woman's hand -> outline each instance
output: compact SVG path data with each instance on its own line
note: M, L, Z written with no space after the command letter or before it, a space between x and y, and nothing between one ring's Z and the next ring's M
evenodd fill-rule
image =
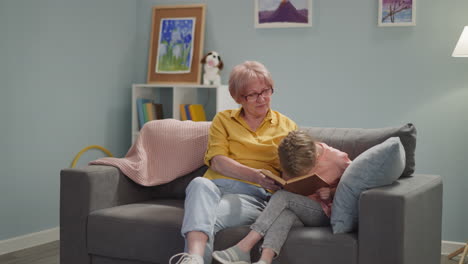
M321 200L326 201L330 199L331 197L331 189L327 187L325 187L318 189L316 192L316 194L319 196Z
M282 188L274 182L276 181L274 181L263 174L260 169L255 169L256 175L257 176L255 176L257 180L256 183L257 183L264 188L267 189L275 191L276 191Z
M243 180L259 184L263 188L275 191L281 189L274 181L263 174L260 169L255 169L244 165L228 157L222 155L218 155L213 157L211 161L210 168L217 172L226 176Z

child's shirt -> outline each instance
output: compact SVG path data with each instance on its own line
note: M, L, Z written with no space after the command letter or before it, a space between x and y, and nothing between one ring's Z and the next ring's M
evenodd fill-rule
M315 172L329 184L331 189L336 188L341 177L344 171L349 165L351 161L348 157L347 153L341 151L331 147L324 143L316 143L322 147L322 153L318 156L316 165ZM313 194L308 196L309 198L314 200L320 203L326 215L330 217L331 213L332 199L325 201L321 200L317 194Z

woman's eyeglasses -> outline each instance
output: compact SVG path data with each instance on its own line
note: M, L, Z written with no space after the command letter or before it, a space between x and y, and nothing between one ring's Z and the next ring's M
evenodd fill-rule
M272 95L274 91L273 88L269 88L264 90L260 93L254 93L244 96L247 101L250 102L254 102L258 100L259 96L262 96L263 98L267 98L271 96Z

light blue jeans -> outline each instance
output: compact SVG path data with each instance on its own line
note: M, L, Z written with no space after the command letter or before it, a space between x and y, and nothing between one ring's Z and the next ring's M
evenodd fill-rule
M214 237L217 232L225 228L243 225L249 225L253 223L264 209L271 194L262 188L249 184L235 180L222 179L210 180L203 177L197 177L191 181L186 190L185 211L181 232L183 237L186 238L186 234L191 231L199 231L205 233L208 237L208 242L205 249L204 264L210 264L212 260L212 256ZM187 252L187 239L185 239L185 252Z

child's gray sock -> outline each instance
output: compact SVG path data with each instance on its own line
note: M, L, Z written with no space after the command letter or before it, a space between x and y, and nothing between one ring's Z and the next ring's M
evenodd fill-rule
M250 258L250 252L245 252L240 249L237 245L234 246L229 248L221 251L214 251L212 254L213 258L222 263L229 262L239 264L249 264L251 263Z

